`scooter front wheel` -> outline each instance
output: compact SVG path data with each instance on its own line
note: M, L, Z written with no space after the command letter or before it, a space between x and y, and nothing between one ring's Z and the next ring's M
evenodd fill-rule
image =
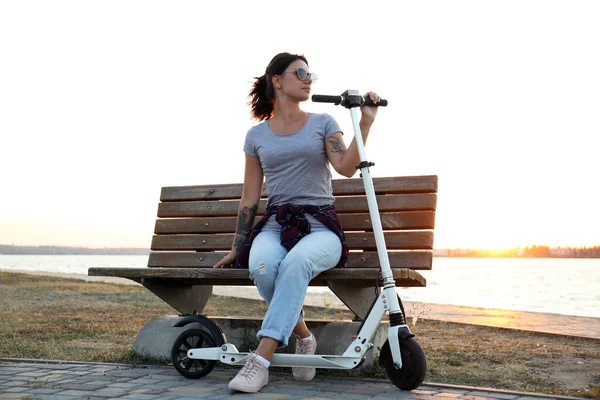
M183 376L187 378L194 379L202 378L211 372L216 365L217 361L213 360L189 359L187 353L189 349L206 348L220 346L208 332L200 329L189 329L180 334L174 342L171 355L173 364L176 370Z
M424 380L426 373L426 357L420 345L412 338L400 339L400 348L402 363L402 367L399 369L394 366L393 360L389 343L387 339L381 349L380 356L380 365L384 368L389 379L399 388L403 390L412 390L418 388Z

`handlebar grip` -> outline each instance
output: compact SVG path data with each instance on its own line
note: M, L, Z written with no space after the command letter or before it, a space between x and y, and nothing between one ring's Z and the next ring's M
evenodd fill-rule
M371 106L384 107L388 105L388 101L383 99L382 99L376 104L373 103L370 97L365 97L364 100L364 105L369 106Z
M351 103L353 108L354 107L362 105L371 106L384 107L388 105L388 101L383 99L382 99L375 105L369 97L365 97L358 95L347 96L344 92L344 94L338 96L328 95L319 95L315 94L311 98L313 102L330 103L337 105L341 105L347 108Z
M312 101L315 102L329 103L333 103L337 105L341 103L342 99L342 96L322 95L316 95L316 94L312 96Z

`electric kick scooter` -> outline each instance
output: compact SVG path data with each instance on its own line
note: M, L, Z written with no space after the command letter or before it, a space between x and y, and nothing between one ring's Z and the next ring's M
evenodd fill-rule
M383 289L376 287L378 295L361 325L358 334L342 355L303 355L274 353L270 365L281 367L307 367L341 369L353 369L361 365L365 355L373 346L371 342L384 315L387 311L389 319L388 338L380 350L379 364L384 368L389 379L401 390L411 390L420 386L426 375L426 357L420 345L413 339L414 335L406 324L403 306L397 293L392 271L390 266L372 180L369 168L373 163L366 161L364 146L360 129L357 108L364 105L387 106L386 99L374 105L370 98L364 98L357 91L349 90L338 96L312 95L312 101L330 103L345 107L350 110L356 142L361 162L356 168L361 170L380 263ZM177 371L182 375L189 378L201 378L210 373L218 361L231 365L243 366L252 353L238 351L234 344L227 343L224 334L218 325L203 315L184 316L173 326L181 327L191 323L199 323L202 329L190 329L179 335L172 348L172 362Z

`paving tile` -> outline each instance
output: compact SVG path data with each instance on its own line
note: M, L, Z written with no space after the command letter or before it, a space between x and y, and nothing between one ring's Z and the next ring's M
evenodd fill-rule
M345 393L354 394L360 394L374 396L382 393L385 391L380 389L374 388L362 388L358 388L349 390Z
M528 396L516 396L515 399L522 400L540 400L540 397ZM552 397L545 397L548 399L552 399ZM495 397L495 394L494 395Z
M65 379L66 375L65 375L60 371L52 371L45 375L44 375L42 379L46 380L53 379Z
M176 392L193 392L197 393L206 392L213 392L217 390L219 390L215 387L207 387L187 386L181 386L177 387L174 387L169 389L169 391Z
M110 399L117 398L121 398L119 397L123 395L121 394L117 394L117 395L109 393L110 392L96 392L88 396L88 399L97 399L110 398Z
M157 399L161 397L160 395L153 395L143 394L137 393L139 394L131 394L121 397L120 398L120 399L139 400L148 400Z
M96 391L91 395L89 395L95 397L114 398L119 397L127 394L128 392L127 391L113 390L105 390L107 389L103 390Z
M168 389L144 389L144 392L139 392L141 393L153 395L162 394L169 392ZM135 392L130 392L132 393L136 392L134 391Z
M156 382L156 380L145 377L141 377L143 378L139 378L129 381L130 383L141 384L152 384Z
M65 378L64 376L62 377L57 378L51 382L59 384L64 384L76 382L76 379L72 378Z
M45 369L62 370L66 370L72 368L74 364L61 364L54 363L50 364L30 364L34 366L34 369L40 369L38 368Z
M68 390L89 391L94 391L102 388L106 386L104 385L98 385L80 384L74 383L72 384L68 384L60 385L61 390L62 389Z
M62 391L62 389L58 389L42 388L34 388L36 389L32 389L26 393L37 394L52 394L57 392Z
M47 372L45 371L29 371L25 372L22 372L14 375L14 376L25 377L38 377L42 376L47 375Z
M150 372L149 371L148 369L143 369L141 370L127 370L111 371L106 374L108 374L116 376L134 378L139 378L144 376L148 376Z
M176 381L183 381L188 380L180 375L178 375L158 374L154 373L147 376L148 379L152 379Z
M20 386L15 386L11 387L3 388L2 391L6 393L15 393L26 392L30 390L31 389L26 387Z
M141 385L125 382L113 382L107 384L107 387L116 388L126 388L128 389L137 388Z
M413 389L415 390L410 391L415 394L426 395L432 395L438 393L438 391L430 390Z
M36 367L33 367L33 368L25 366L16 366L12 367L12 370L15 371L23 372L30 371L38 370L40 368Z
M101 376L94 376L92 380L85 382L86 385L96 385L105 386L109 383L112 383L112 379L108 378L109 379L105 379L105 377Z
M67 390L65 391L57 392L56 395L69 396L73 396L86 397L93 393L92 391L72 390Z
M470 391L466 394L474 396L481 396L486 398L501 399L505 400L520 399L519 395L500 393L496 393L493 391Z
M323 392L327 392L342 393L347 391L349 386L347 385L342 385L330 384L332 385L328 385L318 388Z
M189 400L208 399L211 397L211 393L193 393L195 394L189 393L174 393L170 394L161 395L160 400ZM252 399L252 396L243 396L239 397L235 396L234 400Z
M161 389L168 389L173 387L180 386L181 385L176 382L170 381L165 382L157 381L152 385L150 386L144 385L144 388Z
M305 397L305 399L303 400L331 400L331 398L325 397Z
M19 379L18 381L15 377L15 380L10 379L6 381L3 385L3 386L8 387L12 387L25 386L27 383L27 381L21 380Z
M13 374L14 370L13 368L1 368L0 366L0 375L4 375Z
M231 399L232 397L233 396L228 393L226 394L209 394L209 396L205 398L207 399L210 400L218 400ZM237 400L237 396L236 399Z

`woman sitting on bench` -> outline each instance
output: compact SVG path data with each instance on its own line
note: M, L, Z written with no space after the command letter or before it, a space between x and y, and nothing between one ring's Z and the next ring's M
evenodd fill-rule
M214 268L249 268L250 276L269 307L258 335L259 347L230 383L229 388L245 392L257 392L268 383L268 366L277 347L285 347L292 332L296 335L296 354L315 354L317 343L304 321L302 308L309 281L322 272L334 267L345 267L348 252L343 231L334 209L329 164L341 175L352 178L360 161L354 139L347 150L340 127L330 115L310 113L301 110L300 103L309 99L312 84L317 76L310 72L305 56L281 52L271 60L263 76L257 78L249 95L253 118L262 122L251 128L246 135L244 146L245 158L245 174L235 239L231 250ZM360 128L365 142L377 112L377 107L362 106ZM262 191L263 178L267 188L267 209L264 217L253 227ZM296 367L292 369L294 379L310 382L315 376L316 368ZM376 103L381 99L377 94L370 92L365 94Z

